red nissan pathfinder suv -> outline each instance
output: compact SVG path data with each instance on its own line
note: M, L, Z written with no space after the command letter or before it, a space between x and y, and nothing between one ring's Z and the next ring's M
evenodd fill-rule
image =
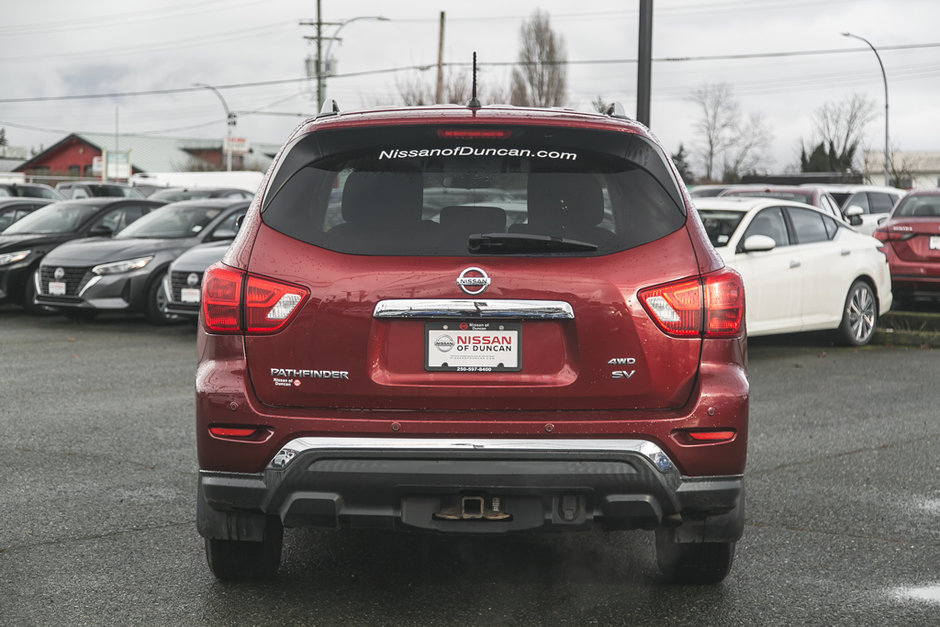
M198 458L198 524L212 572L222 580L270 578L279 570L284 528L373 526L447 533L494 534L537 531L655 530L657 562L667 580L706 583L724 580L743 529L748 402L743 281L716 256L668 155L646 128L614 108L607 114L472 104L345 113L333 109L300 125L276 157L230 250L207 272L202 286L196 391Z

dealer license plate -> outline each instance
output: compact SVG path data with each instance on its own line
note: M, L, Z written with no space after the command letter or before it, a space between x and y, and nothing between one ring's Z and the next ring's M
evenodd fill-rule
M930 236L929 245L929 249L934 250L940 250L940 236Z
M197 288L182 288L181 291L181 301L185 303L199 303L201 296L201 290Z
M454 321L438 322L426 323L425 336L425 369L430 371L473 372L521 371L521 323L515 323L491 321L482 322L472 321Z
M66 282L59 282L51 281L48 286L49 290L49 294L55 296L62 296L66 294Z

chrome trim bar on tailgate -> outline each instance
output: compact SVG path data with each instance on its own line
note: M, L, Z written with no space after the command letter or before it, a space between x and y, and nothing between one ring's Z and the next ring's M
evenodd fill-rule
M312 450L436 451L441 452L475 451L486 452L513 451L518 452L564 452L587 453L593 452L634 453L644 456L663 474L679 473L676 466L660 447L650 441L635 439L550 439L442 438L367 438L345 437L301 437L288 442L272 460L269 465L270 469L281 470L298 454Z
M502 318L548 320L574 319L573 309L569 303L562 301L536 300L507 300L445 299L395 299L381 301L376 304L373 314L373 318Z

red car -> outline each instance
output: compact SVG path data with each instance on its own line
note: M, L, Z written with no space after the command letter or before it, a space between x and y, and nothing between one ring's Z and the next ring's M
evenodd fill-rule
M831 194L822 187L810 185L735 185L717 194L721 197L766 197L799 202L820 208L828 214L842 222L846 221L839 207L838 203Z
M940 189L913 191L902 198L893 209L887 221L877 228L872 235L886 244L884 248L890 267L893 294L896 301L907 302L919 297L940 298Z
M717 583L728 574L743 527L748 395L743 280L715 254L667 152L638 123L616 114L470 105L323 114L300 125L277 156L229 252L206 272L202 288L197 375L198 523L211 569L222 580L270 578L278 572L284 528L370 526L447 533L487 534L592 528L655 530L658 564L668 580ZM450 190L461 205L426 204L425 190ZM474 189L487 189L486 202L473 200Z

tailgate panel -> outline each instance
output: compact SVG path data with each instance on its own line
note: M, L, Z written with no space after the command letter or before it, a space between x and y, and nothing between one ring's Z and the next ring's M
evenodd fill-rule
M682 229L648 246L599 257L387 257L350 255L323 250L262 227L248 271L300 284L311 290L311 297L288 327L273 336L248 336L245 343L252 385L260 401L271 406L400 411L666 409L686 403L698 372L701 339L666 337L650 319L636 299L637 289L697 274L687 234ZM429 371L426 367L426 322L448 318L456 324L500 320L519 326L521 367L518 371L480 372ZM481 295L469 296L458 287L456 278L471 265L483 269L493 282ZM456 307L415 314L394 307L390 316L380 303L468 303L480 306L466 312ZM570 307L570 316L540 317L524 308L530 302L538 312L546 301Z

